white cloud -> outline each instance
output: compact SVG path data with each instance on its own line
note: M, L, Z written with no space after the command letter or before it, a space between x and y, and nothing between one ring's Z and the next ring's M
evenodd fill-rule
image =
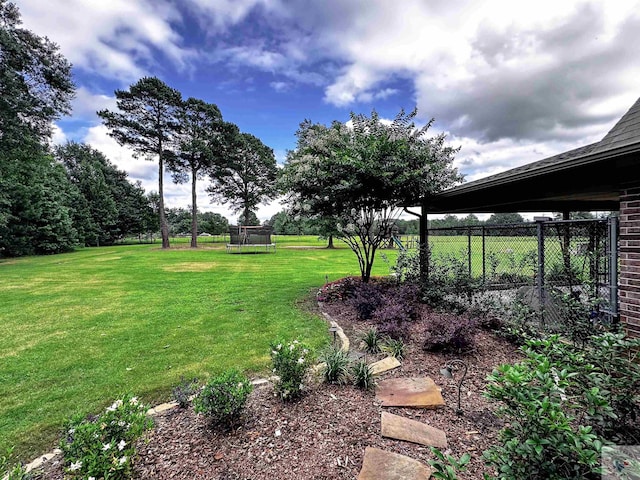
M258 6L262 6L267 10L280 10L280 1L268 0L189 0L189 6L199 14L205 16L209 26L211 20L215 28L220 30L244 20L249 13Z
M61 145L67 141L67 137L64 131L56 124L52 124L52 134L50 142L51 145Z
M76 91L76 95L73 101L72 108L73 119L94 121L97 117L95 113L99 110L105 109L114 110L116 109L116 101L115 97L106 95L99 93L91 93L88 88L81 86Z
M184 69L195 52L183 47L181 37L172 27L172 22L181 22L181 17L177 9L170 4L162 1L140 0L135 1L123 0L96 1L86 0L47 1L35 0L21 0L20 9L26 27L48 37L60 45L63 54L78 68L106 77L115 78L125 82L130 82L143 76L150 67L158 65L153 50L160 52L178 67Z
M274 81L276 82L271 82L270 85L275 91L280 93L285 92L291 87L291 84L287 82L279 81Z

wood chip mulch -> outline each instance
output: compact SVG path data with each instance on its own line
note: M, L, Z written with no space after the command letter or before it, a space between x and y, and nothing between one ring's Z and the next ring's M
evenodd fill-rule
M380 437L380 416L382 409L373 392L364 392L350 385L328 385L317 381L311 382L305 395L297 401L284 403L274 396L272 386L267 384L256 388L250 397L242 421L236 429L226 432L211 427L205 418L194 414L192 409L173 409L155 417L155 426L146 438L139 442L134 478L161 480L170 479L267 480L290 479L355 479L359 473L366 446L375 447L406 455L425 463L434 458L428 447ZM391 413L420 421L445 431L449 446L447 452L457 457L469 452L472 458L467 471L458 475L460 479L481 479L484 472L488 472L482 460L482 452L495 442L503 422L493 414L495 407L482 396L487 376L498 364L517 362L521 357L516 347L489 332L478 331L472 350L460 353L427 353L422 350L421 326L418 321L411 329L411 340L401 367L384 374L381 378L398 377L430 376L441 388L447 406L436 410L385 408ZM463 416L456 415L457 381L442 377L438 372L447 360L460 357L470 366L462 391ZM353 312L341 305L325 305L326 310L345 330L351 341L352 349L358 349L356 332L368 326L354 319ZM39 478L63 479L58 457L57 462L50 463ZM368 356L370 362L380 357Z

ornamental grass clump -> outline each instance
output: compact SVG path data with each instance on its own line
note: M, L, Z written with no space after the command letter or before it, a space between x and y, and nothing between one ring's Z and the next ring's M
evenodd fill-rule
M368 353L375 354L380 352L382 343L384 339L382 335L378 331L376 327L372 327L361 333L360 338L365 347L365 351Z
M342 384L346 383L349 371L350 360L347 352L336 346L331 346L320 355L320 361L325 364L323 372L324 380L329 383L333 383Z
M283 400L290 400L299 397L302 393L304 389L304 379L313 361L313 358L310 350L304 343L294 340L290 342L278 341L271 343L271 355L273 372L278 378L274 383L274 387L277 395Z
M65 478L101 479L101 478L117 480L131 478L136 451L135 442L145 431L151 428L153 422L146 414L148 408L140 403L135 396L126 395L116 401L97 417L87 419L82 416L74 416L65 426L65 435L60 444L64 457Z
M364 390L371 390L375 386L375 382L373 373L370 367L365 360L360 360L351 365L351 372L354 385Z
M252 391L253 387L249 379L236 369L230 369L210 379L198 396L194 400L194 409L196 413L202 413L210 420L212 424L230 428L237 422L244 408L249 395Z
M401 360L405 357L406 351L406 347L403 341L400 339L387 338L381 348L381 350L391 356Z

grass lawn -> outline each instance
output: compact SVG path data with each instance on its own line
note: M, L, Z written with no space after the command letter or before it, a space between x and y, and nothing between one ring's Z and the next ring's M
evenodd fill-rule
M269 363L269 342L280 336L303 339L317 348L328 340L326 322L298 307L312 289L342 276L359 274L356 256L341 243L335 251L320 248L327 244L312 237L277 237L278 254L243 255L227 254L223 244L204 241L200 250L188 249L188 239L180 239L171 250L163 251L157 245L130 245L85 249L62 255L0 260L0 453L13 444L21 459L29 459L53 447L63 421L74 412L95 413L120 393L133 392L150 404L169 398L171 389L181 378L203 377L234 365L249 373L266 374ZM388 274L388 266L377 257L374 274ZM393 259L396 252L385 251ZM299 245L318 248L292 248Z

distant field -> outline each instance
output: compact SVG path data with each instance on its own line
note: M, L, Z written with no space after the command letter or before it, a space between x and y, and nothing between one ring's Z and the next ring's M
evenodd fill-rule
M269 342L279 336L298 337L317 347L327 341L326 322L302 309L299 304L326 281L360 273L355 255L343 245L333 251L321 248L327 244L315 237L277 236L277 254L233 255L225 253L224 244L202 241L200 250L188 249L189 239L178 239L171 250L162 251L158 244L132 245L84 249L64 255L0 260L0 453L13 444L21 458L27 459L52 447L64 419L74 412L95 413L117 395L129 391L141 396L148 403L168 399L172 388L181 378L203 377L234 365L249 373L266 374L269 362ZM378 257L374 274L388 274L388 266ZM396 251L385 251L394 260Z

